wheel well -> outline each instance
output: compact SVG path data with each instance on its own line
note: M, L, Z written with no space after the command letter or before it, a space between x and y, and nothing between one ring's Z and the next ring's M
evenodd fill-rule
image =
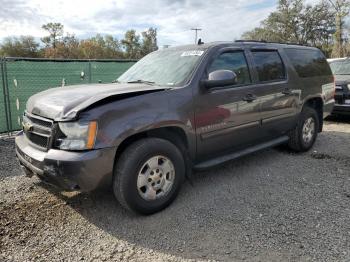
M126 148L133 143L138 140L145 138L152 137L161 138L169 141L179 148L182 153L186 155L186 159L188 156L188 141L185 133L184 130L178 127L164 127L160 128L149 130L139 133L133 135L127 138L118 146L115 159L118 159L119 157Z
M304 105L315 109L318 115L319 119L319 124L320 122L319 128L319 132L322 132L323 128L323 100L320 98L314 98L307 100Z

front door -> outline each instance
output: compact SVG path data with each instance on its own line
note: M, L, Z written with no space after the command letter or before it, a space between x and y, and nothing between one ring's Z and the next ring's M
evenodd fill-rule
M209 89L201 88L195 100L195 119L197 139L197 151L200 159L208 157L212 154L224 153L226 150L237 149L252 143L259 137L260 121L260 114L259 109L260 103L259 96L259 92L256 92L256 88L252 83L251 75L244 50L231 50L225 49L218 52L209 64L205 73L203 79L207 78L209 73L218 70L231 70L235 72L237 76L237 84L226 87L217 87Z

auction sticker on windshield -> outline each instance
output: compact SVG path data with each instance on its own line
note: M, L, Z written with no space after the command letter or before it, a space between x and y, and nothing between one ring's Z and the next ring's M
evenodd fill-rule
M198 50L194 50L192 51L186 51L181 54L182 57L191 56L201 56L204 52L205 51Z

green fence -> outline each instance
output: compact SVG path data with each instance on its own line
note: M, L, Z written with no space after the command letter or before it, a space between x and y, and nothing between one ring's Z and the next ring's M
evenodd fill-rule
M133 60L61 60L38 59L17 58L1 58L0 63L1 68L0 75L0 133L15 131L21 128L21 117L25 108L26 102L31 95L53 87L93 83L110 83L116 79L132 65L136 62Z

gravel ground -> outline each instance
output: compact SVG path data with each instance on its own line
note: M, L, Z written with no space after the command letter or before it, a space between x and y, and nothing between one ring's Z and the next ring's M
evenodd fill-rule
M98 192L87 194L67 193L61 194L44 185L36 178L27 178L22 175L15 160L13 140L0 140L0 254L0 261L76 261L80 260L95 261L182 261L186 260L253 261L350 261L350 119L333 120L326 121L325 130L319 137L312 151L302 154L293 154L281 148L266 150L229 163L218 168L194 174L193 184L185 183L177 200L163 212L147 217L133 215L123 210L116 202L111 192Z

